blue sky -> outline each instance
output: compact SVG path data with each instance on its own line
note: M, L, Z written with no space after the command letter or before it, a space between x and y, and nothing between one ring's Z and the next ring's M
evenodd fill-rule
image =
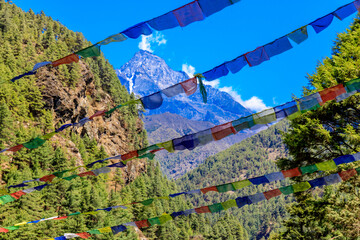
M278 0L243 0L238 3L226 8L202 21L193 23L183 28L176 28L156 33L151 37L128 40L120 43L113 43L102 47L105 56L115 68L119 68L130 59L141 47L150 50L164 59L173 70L182 70L204 72L224 62L272 41L350 2L350 0L304 0L300 1ZM342 21L335 19L329 28L318 34L309 26L309 39L300 45L293 44L294 48L255 67L246 67L236 74L231 74L212 83L219 88L232 94L234 98L246 106L256 111L267 106L275 106L290 100L293 93L300 97L302 87L308 84L306 76L314 72L318 62L330 55L332 46L337 34L346 30L355 16L355 14ZM16 5L27 11L31 8L36 14L42 10L45 14L62 23L70 29L74 31L82 32L87 39L93 42L100 41L108 36L119 32L142 21L151 19L190 2L190 0L167 1L163 0L147 0L127 1L111 0L103 1L85 0L64 0L55 2L42 0L12 0Z

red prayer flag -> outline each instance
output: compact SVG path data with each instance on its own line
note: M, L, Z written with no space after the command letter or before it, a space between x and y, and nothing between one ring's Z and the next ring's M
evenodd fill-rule
M54 218L54 220L60 220L68 218L68 216L64 216L62 217Z
M10 194L10 195L16 199L19 199L21 196L26 194L26 193L20 190L20 191Z
M75 54L70 54L72 55L69 55L65 57L60 59L53 62L52 61L52 66L55 67L56 67L63 64L69 64L73 62L78 62L79 60L79 56Z
M216 186L211 186L213 187L209 187L201 189L201 191L204 195L205 194L208 192L213 191L218 192L218 190Z
M346 89L344 88L343 84L339 84L333 87L329 88L328 88L320 92L319 93L323 102L324 103L321 103L322 106L325 102L336 99L336 97L344 93L346 93Z
M350 169L352 170L343 171L339 173L339 175L343 181L345 181L351 178L352 177L357 175L357 171L354 169Z
M191 95L195 93L197 89L197 78L195 77L193 78L192 78L180 83L180 84L183 88L187 96Z
M101 116L105 116L105 113L108 111L106 110L102 110L104 111L99 111L97 112L93 115L88 118L91 120L95 117Z
M195 208L196 213L207 213L211 212L208 206L202 206L204 207Z
M284 176L284 178L289 178L297 176L301 176L302 174L299 169L300 168L296 168L288 170L283 170L282 172Z
M9 230L4 228L0 228L0 232L4 232L5 233L9 232Z
M275 190L271 190L263 193L266 199L268 200L274 197L278 196L282 194L280 190L278 189L273 189Z
M180 26L183 27L184 27L193 22L203 20L204 18L202 11L197 1L193 1L193 2L187 4L179 8L172 11L173 15L174 14L178 21Z
M76 233L76 236L77 234L80 238L84 239L86 239L92 236L90 234L86 232L81 232L83 233Z
M81 177L90 176L97 176L91 171L87 171L89 172L84 172L77 175Z
M48 175L46 176L45 176L39 179L40 181L47 182L52 182L52 180L57 176L53 175Z
M121 159L124 160L130 159L136 157L138 157L138 151L136 150L131 152L130 152L123 155L121 155Z
M23 147L25 147L21 144L16 146L15 146L8 149L7 151L17 152L18 151Z
M234 127L233 127L231 122L230 122L228 123L227 123L211 128L211 130L213 137L216 141L228 136L232 134L236 134L236 131Z
M143 220L141 221L136 221L135 223L138 228L142 228L149 227L150 226L148 222L148 220Z

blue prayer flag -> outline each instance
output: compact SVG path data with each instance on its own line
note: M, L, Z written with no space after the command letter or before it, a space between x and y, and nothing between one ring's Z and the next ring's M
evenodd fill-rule
M252 204L258 203L258 202L266 200L266 198L263 193L257 193L257 194L249 196L249 198Z
M346 163L350 163L355 161L355 159L353 155L345 155L334 159L335 164L337 165Z
M185 136L171 140L173 141L174 150L186 150L184 149L193 150L199 144L199 140L195 138L194 139L194 135L187 135Z
M207 16L207 17L219 11L220 11L226 7L231 5L232 3L231 4L230 0L198 0L199 4L205 16Z
M170 12L166 14L165 14L150 20L147 23L154 29L159 31L172 28L179 26L177 19L173 13L174 12Z
M27 72L21 75L17 76L10 80L13 82L14 82L19 79L20 79L25 76L32 75L36 74L36 71L31 71Z
M319 33L327 28L331 23L333 19L333 14L329 14L323 17L318 19L311 23L310 24L314 29L316 33Z
M46 62L42 62L38 63L35 64L32 71L35 71L40 68L47 65L51 64L53 62L47 61Z
M250 199L248 199L250 198L246 196L244 197L240 197L236 198L236 202L238 206L238 208L240 208L246 205L250 205L252 203Z
M143 34L144 35L149 35L153 32L152 31L147 24L148 23L143 22L142 23L136 24L136 25L129 28L123 31L122 33L126 35L127 37L135 39L139 37L139 36Z
M163 102L163 99L161 95L161 92L158 92L151 95L147 96L146 96L140 99L145 109L155 109L161 106Z
M216 67L204 73L203 74L205 78L207 81L211 81L221 77L226 76L229 72L229 71L225 65L226 64L222 64L222 65Z
M225 64L228 69L234 74L238 72L244 67L247 65L247 62L244 56L245 55L241 55L241 56L229 62L226 62Z
M275 114L277 119L281 119L291 115L296 112L298 111L297 105L296 101L292 101L287 103L286 103L282 105L275 107L274 108Z
M179 193L171 194L168 196L172 197L175 197L181 195L186 194L186 192L183 192Z
M64 130L69 127L73 126L73 124L65 124L63 125L59 128L55 130L56 133L60 132Z
M281 38L276 40L273 42L264 46L266 54L270 57L270 58L276 55L278 55L292 48L292 46L287 36L285 36Z
M184 211L180 211L178 212L174 212L171 214L170 215L174 218L179 216L184 215Z
M249 52L245 54L245 57L250 67L256 66L260 64L265 61L269 60L269 58L265 51L264 46L256 48L254 51Z
M341 182L342 180L337 172L336 174L328 175L330 176L325 176L324 179L327 184L328 185L329 185Z
M177 9L172 11L175 16L177 19L181 27L184 27L191 23L196 21L200 21L204 19L204 16L202 11L198 3L198 1L194 1Z
M123 225L117 225L119 226L115 226L111 227L111 228L113 235L115 235L120 232L125 231L127 228Z
M357 11L357 10L353 2L349 4L338 9L333 13L338 19L342 20L349 16Z
M298 44L302 43L304 41L308 38L307 26L305 26L287 35L291 40Z
M22 183L21 184L8 186L7 188L11 189L9 188L15 188L29 186L29 185Z
M43 189L45 187L51 185L49 184L43 184L45 185L40 185L33 188L38 191L39 191Z
M93 162L87 165L85 165L89 168L90 168L97 163L101 163L105 161L106 160L100 160Z
M126 166L123 162L119 162L108 166L109 167L113 167L122 168Z
M319 178L317 179L316 179L308 181L313 189L315 187L320 187L324 185L326 185L325 179L323 178Z
M265 177L269 180L267 181L271 182L279 180L283 180L284 178L283 173L281 172L272 172L274 173L266 174Z
M66 240L66 237L65 236L62 236L54 238L56 240Z
M258 177L250 179L249 180L252 184L257 185L263 184L265 183L269 183L269 181L265 176L261 176L259 177Z

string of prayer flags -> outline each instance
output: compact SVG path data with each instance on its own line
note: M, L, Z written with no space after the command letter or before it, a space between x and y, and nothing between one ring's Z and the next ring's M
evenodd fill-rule
M187 149L192 150L197 147L215 141L219 140L225 137L242 131L248 129L254 129L258 126L275 122L284 118L292 119L300 115L305 112L316 109L324 104L324 103L332 100L341 101L355 94L360 91L360 78L358 78L335 86L290 102L263 111L249 116L242 117L236 120L223 124L195 133L187 135L161 143L157 143L142 149L133 151L125 154L94 161L83 167L89 168L93 167L96 163L102 163L114 159L119 159L129 161L136 158L142 158L149 157L151 160L156 152L165 149L169 152L179 151ZM17 151L24 147L22 144L8 149L4 149L3 151ZM92 116L98 116L106 114L106 111L100 111ZM30 180L33 181L40 181L38 180ZM119 163L120 165L125 163ZM15 187L15 185L9 187Z
M145 206L152 204L155 199L165 199L165 200L182 195L188 195L197 193L201 193L205 194L212 191L221 193L225 192L238 190L251 185L256 185L267 184L271 182L284 180L286 178L290 178L300 176L311 173L314 173L318 171L328 171L335 170L339 164L345 164L360 161L360 152L350 155L346 155L330 160L310 165L282 171L280 172L275 172L256 177L214 186L207 187L186 192L175 193L165 196L156 197L138 202L134 202L122 205L117 207L127 208L128 205L141 204ZM96 176L103 174L109 173L111 167L125 167L124 163L121 162L103 167L86 172L81 173L59 179L58 181L65 180L71 181L73 179L77 177ZM5 195L0 197L0 204L3 205L16 200L22 196L36 190L39 191L52 184L45 184L36 187L18 191L14 193ZM55 178L55 174L40 178L41 181L50 182ZM283 194L289 194L293 193L292 188L288 186L287 188L279 188ZM123 159L138 157L137 153L127 154L128 156ZM57 176L62 175L65 171L57 172ZM297 186L297 190L303 186ZM88 212L83 214L89 214Z
M90 235L85 235L83 233L67 233L63 236L54 239L59 239L62 237L65 239L75 238L73 237L87 238L93 234L109 233L111 232L115 235L126 230L130 226L140 228L145 228L156 225L160 225L172 220L179 216L187 216L191 214L216 213L227 210L234 207L241 208L245 206L254 204L277 197L281 195L287 195L306 191L318 187L326 185L330 185L349 180L352 177L360 175L360 168L352 169L309 181L296 183L295 184L248 196L238 197L235 199L231 199L224 202L216 203L206 206L202 206L197 208L180 211L169 214L165 213L157 217L125 223L120 225L90 230L85 233ZM4 232L8 229L4 228L5 230L0 229L1 232Z
M349 4L342 6L333 12L322 17L302 27L263 46L260 46L254 50L246 53L230 61L224 63L214 68L203 73L207 81L211 81L227 75L230 70L233 74L239 71L248 64L251 67L257 66L273 57L289 50L293 48L289 40L290 39L296 43L299 44L306 40L308 37L307 27L308 25L312 26L316 33L319 33L327 28L332 23L334 15L341 20L342 20L349 16L356 11L360 9L360 4L360 0L357 0ZM211 13L211 7L215 7L220 8L225 5L231 0L218 0L214 2L212 6L207 6L207 3L202 5L201 1L199 0L200 6L207 7Z
M108 44L112 42L120 42L130 38L137 38L142 35L149 35L153 32L150 27L159 31L172 28L179 26L184 27L196 21L200 21L213 14L239 1L240 0L196 0L179 8L145 22L139 23L117 34L115 34L91 46L51 63L55 67L60 65L79 61L78 55L84 57L92 57L100 55L100 46ZM354 13L355 11L360 9L360 0L355 0L354 2L340 7L333 12L322 17L264 46L261 46L254 50L243 55L246 58L236 58L237 61L233 61L227 62L219 66L220 68L213 71L209 70L204 75L207 80L210 81L218 78L227 75L229 70L233 73L238 71L245 66L242 60L246 60L250 67L258 65L274 56L284 52L292 48L288 41L287 37L299 44L308 38L307 30L307 26L311 25L314 29L316 33L319 33L328 27L332 22L334 16L342 20ZM11 81L17 80L25 76L37 73L33 70L15 77Z
M196 0L160 16L144 22L139 23L119 33L110 36L102 40L91 46L53 62L48 62L55 67L64 64L68 64L79 61L79 54L82 58L100 56L100 45L106 45L113 42L121 42L126 40L129 38L136 39L142 35L146 36L152 34L152 30L150 27L158 31L174 28L179 26L184 27L194 22L203 20L207 16L209 16L239 1L237 0L200 0ZM11 81L13 82L25 76L32 75L36 73L35 69L43 66L36 64L33 71L30 71L15 77ZM44 66L49 64L45 64Z

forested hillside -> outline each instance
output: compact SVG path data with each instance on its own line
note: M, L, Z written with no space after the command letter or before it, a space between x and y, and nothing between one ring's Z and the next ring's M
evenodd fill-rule
M287 151L282 141L282 137L281 133L287 131L288 127L288 122L282 121L276 125L249 138L215 155L210 157L196 169L186 174L176 182L185 190L194 189L206 186L210 186L263 175L269 173L278 171L274 160L287 156ZM277 231L281 227L280 223L287 215L285 208L285 203L291 201L291 198L278 197L259 204L250 205L239 209L233 209L228 212L241 223L249 234L250 239L267 239L272 231ZM269 190L275 186L281 185L277 183L261 186L252 186L229 193L223 193L207 194L206 197L195 197L190 201L197 205L209 204L213 202L221 202L241 196L245 196ZM222 214L217 214L207 216L211 223L222 217ZM281 183L285 186L287 181Z
M359 128L360 98L359 93L339 103L332 101L326 104L317 110L309 112L292 121L290 130L285 136L285 143L289 149L290 158L278 161L278 165L283 169L317 163L332 159L347 154L353 154L360 151L360 132ZM288 206L290 217L284 224L286 228L272 239L359 239L360 233L360 199L359 195L360 179L357 175L348 181L332 186L317 189L296 195L297 202ZM317 68L315 73L309 76L309 85L304 90L304 95L345 82L360 76L360 20L356 18L349 30L338 35L331 58L324 59ZM342 169L350 169L359 166L359 163L343 164ZM317 177L313 175L296 178L296 181L312 179ZM327 175L332 172L323 172L319 175ZM340 169L332 171L339 172Z
M49 67L42 68L35 76L26 77L13 83L9 80L17 75L32 69L34 63L51 60L55 60L91 44L79 33L72 32L60 23L42 13L24 12L15 5L0 0L0 148L4 149L30 140L35 137L51 132L62 124L76 122L86 116L90 116L98 110L133 99L120 83L113 68L103 56L84 59L70 65L63 65L57 68ZM23 196L18 200L1 206L0 222L1 227L8 227L17 223L64 215L76 212L90 212L97 209L165 195L178 191L177 187L163 176L157 164L144 160L137 160L130 163L124 168L99 177L78 178L71 181L61 181L39 191ZM19 183L25 180L37 178L54 172L86 164L95 160L141 148L146 145L146 134L136 106L122 108L105 119L98 119L88 123L83 127L67 130L57 135L40 147L32 150L23 149L15 153L7 153L0 155L1 172L0 177L2 186ZM149 206L135 206L126 210L120 209L109 212L103 211L96 214L74 216L64 220L49 221L26 225L17 230L6 233L0 233L0 239L45 239L60 236L67 232L79 232L102 227L121 224L128 221L158 216L163 213L184 210L192 206L180 197L170 201L159 201ZM135 239L141 238L178 239L189 239L192 235L200 239L204 236L223 238L232 234L240 239L246 239L246 233L240 225L230 217L224 217L212 228L203 217L191 216L170 222L162 226L151 227L142 232L133 228L126 232L114 236L110 233L96 236L92 239ZM33 182L28 184L36 186Z

